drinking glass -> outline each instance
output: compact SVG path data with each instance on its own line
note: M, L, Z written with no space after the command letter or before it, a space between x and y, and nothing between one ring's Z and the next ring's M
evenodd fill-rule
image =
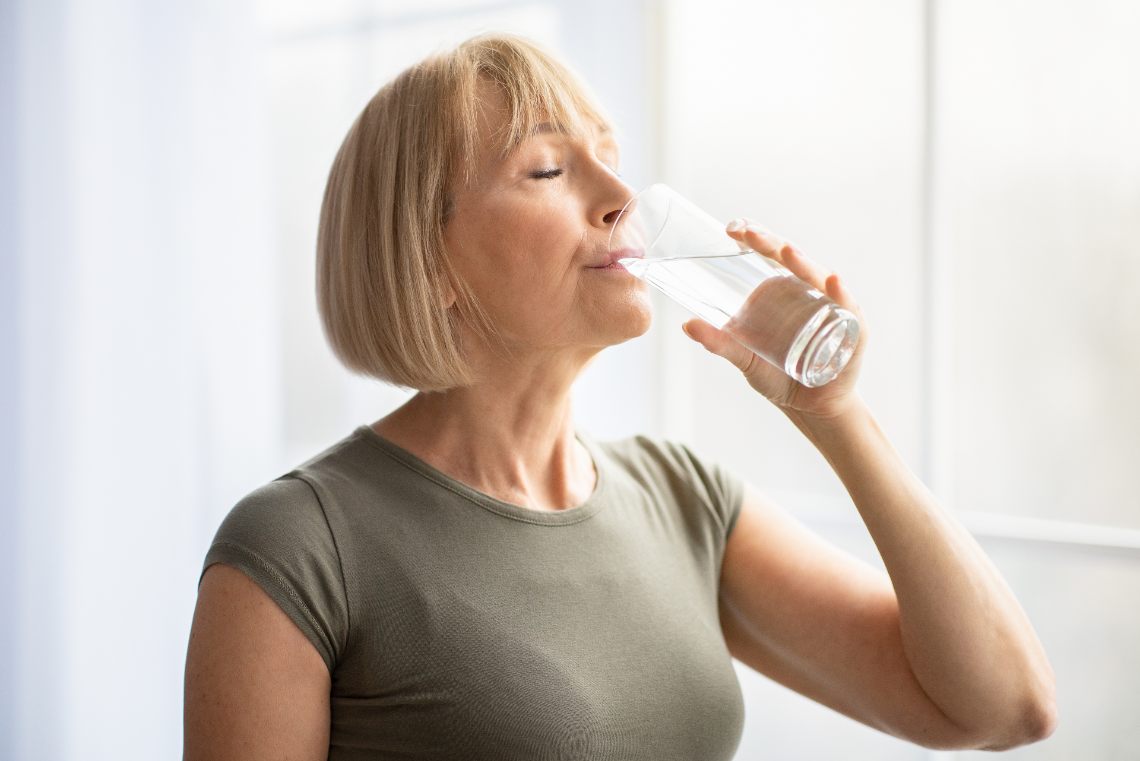
M851 357L859 337L859 324L856 317L776 261L753 250L742 250L727 233L723 224L663 183L648 186L628 202L610 228L609 251L625 250L618 262L632 274L653 285L682 306L718 328L806 387L820 387L835 378Z

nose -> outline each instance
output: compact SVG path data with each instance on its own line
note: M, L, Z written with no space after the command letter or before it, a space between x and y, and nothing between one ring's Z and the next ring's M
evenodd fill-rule
M631 190L627 201L622 208L610 212L605 215L608 227L607 247L612 250L616 247L622 247L628 245L635 245L639 238L639 234L637 230L637 223L633 222L633 228L630 227L632 217L629 215L639 206L635 193Z
M620 209L615 209L607 213L603 218L608 226L614 225L622 215L631 213L637 206L637 201L632 190L628 199L624 205Z
M635 191L614 175L613 180L602 204L603 213L601 219L604 226L609 228L616 222L623 211L632 210L636 203L634 199Z

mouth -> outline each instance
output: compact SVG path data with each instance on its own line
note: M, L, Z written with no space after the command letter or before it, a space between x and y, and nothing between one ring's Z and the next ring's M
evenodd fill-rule
M640 249L630 248L621 248L608 252L602 260L597 264L590 267L592 269L626 269L621 265L619 260L627 258L644 258L644 251Z

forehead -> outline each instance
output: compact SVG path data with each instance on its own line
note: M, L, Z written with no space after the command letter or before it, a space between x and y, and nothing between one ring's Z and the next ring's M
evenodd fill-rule
M617 145L613 129L607 125L592 122L587 124L589 135L577 139L591 139L597 143L612 144L615 148ZM545 121L538 124L524 137L524 141L532 138L553 135L572 139L577 137L568 131L560 128L552 122Z
M470 103L473 112L466 128L461 126L457 135L460 152L455 168L462 178L464 172L468 180L459 184L471 187L479 185L482 174L497 175L499 170L518 154L520 148L538 143L566 140L619 154L619 150L615 135L606 115L595 107L592 101L569 96L553 98L542 103L526 98L508 95L505 87L480 77Z
M613 139L612 128L599 113L592 113L591 103L576 104L569 97L557 98L544 104L526 103L515 95L513 107L502 87L487 79L481 77L476 86L474 99L477 105L479 142L484 146L497 145L506 151L533 137L559 134L571 136L571 130L583 133L580 138Z

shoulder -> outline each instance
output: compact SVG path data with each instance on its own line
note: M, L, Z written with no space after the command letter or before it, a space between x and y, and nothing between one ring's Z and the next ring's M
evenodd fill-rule
M241 571L265 591L313 642L331 671L344 650L349 624L347 595L339 550L321 504L311 486L302 478L286 475L258 487L236 502L221 523L206 554L199 577L199 587L208 568L215 563L224 563Z
M700 449L675 439L638 434L626 438L602 443L605 450L635 478L653 489L666 488L679 499L697 500L711 510L725 535L730 530L738 512L744 483L733 470L704 454Z
M623 438L598 443L609 454L626 465L642 468L647 467L677 469L686 469L694 463L690 448L682 442L672 439L642 434L636 434Z
M238 500L231 508L221 523L215 541L231 541L260 544L275 538L295 540L304 536L318 538L328 533L328 525L316 493L306 480L292 475L285 475L257 487Z
M336 542L323 508L312 486L303 478L286 475L257 487L237 501L222 520L212 540L203 572L212 561L233 559L238 554L249 562L263 567L280 576L285 568L292 572L288 575L306 575L315 569L331 575L339 571L340 560Z
M351 491L361 488L366 481L370 464L366 443L362 440L359 429L335 442L271 481L261 484L240 498L225 517L219 534L246 536L252 532L260 535L284 533L308 535L314 537L327 535L330 531L326 511L335 507L335 493L330 493L330 487L344 487Z

